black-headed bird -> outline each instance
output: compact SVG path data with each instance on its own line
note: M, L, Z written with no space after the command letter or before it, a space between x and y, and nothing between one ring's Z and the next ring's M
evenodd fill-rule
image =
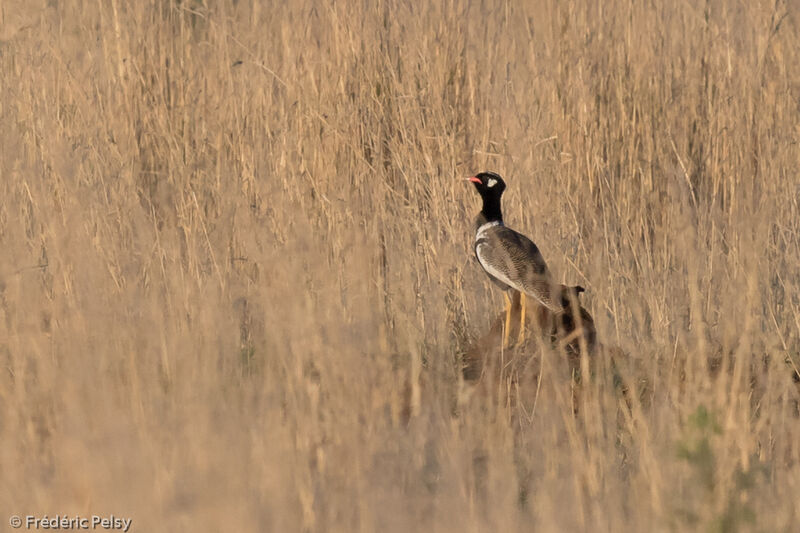
M580 286L571 287L554 283L545 261L537 246L528 238L504 225L501 208L501 197L506 187L505 182L498 174L491 172L483 172L467 179L472 182L483 200L482 210L476 218L475 227L476 234L474 248L477 259L491 280L505 290L506 315L503 345L507 346L510 329L511 311L511 301L508 295L508 290L517 290L521 296L521 313L519 333L517 343L521 343L524 338L524 330L526 306L526 296L530 296L555 314L567 311L570 306L571 297L575 297L585 289Z

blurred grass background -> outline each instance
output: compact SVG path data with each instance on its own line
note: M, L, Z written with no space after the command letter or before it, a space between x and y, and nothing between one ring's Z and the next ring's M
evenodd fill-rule
M7 514L110 514L133 518L133 531L792 531L799 518L800 442L797 383L800 360L800 16L793 1L630 2L395 2L259 2L254 0L42 1L0 1L0 270L0 509ZM514 401L514 383L489 384L493 394L464 401L459 356L502 307L502 299L472 258L472 222L480 200L460 178L482 170L501 172L509 186L504 205L508 224L536 240L559 281L583 285L603 343L626 351L616 370L629 395L607 383L609 362L600 357L598 379L587 381L575 415L566 364L553 353L543 363L534 405Z

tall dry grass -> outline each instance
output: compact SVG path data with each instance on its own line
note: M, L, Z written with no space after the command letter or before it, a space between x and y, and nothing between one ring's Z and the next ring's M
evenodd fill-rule
M800 338L800 16L792 2L475 2L453 0L429 6L398 2L258 2L254 0L44 1L0 1L0 509L5 514L114 514L133 518L133 531L794 531L800 518L800 424L797 387ZM520 384L496 382L491 394L466 401L459 357L502 307L502 298L471 257L471 225L479 199L459 177L489 168L507 177L506 219L537 242L560 281L583 285L602 343L625 350L615 369L600 355L595 373L576 385L557 354L544 354L534 404L512 401ZM581 386L580 404L573 415L572 391Z

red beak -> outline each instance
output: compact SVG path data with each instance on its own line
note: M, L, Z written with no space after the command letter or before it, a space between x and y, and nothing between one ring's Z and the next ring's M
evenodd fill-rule
M473 176L474 177L466 178L471 182L479 184L483 182L478 178Z

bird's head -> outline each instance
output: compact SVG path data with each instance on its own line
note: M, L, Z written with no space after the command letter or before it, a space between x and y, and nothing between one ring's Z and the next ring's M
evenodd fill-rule
M474 184L476 189L482 197L492 196L499 198L505 189L506 185L501 176L493 172L482 172L467 179Z

